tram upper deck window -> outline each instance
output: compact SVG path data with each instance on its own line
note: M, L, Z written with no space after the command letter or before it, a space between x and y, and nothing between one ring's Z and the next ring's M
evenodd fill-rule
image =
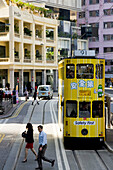
M96 78L98 79L102 79L103 77L103 64L97 64L96 67Z
M93 79L94 77L94 68L93 64L77 64L76 70L77 76L76 75L77 79Z
M103 117L103 101L93 101L92 104L92 117L94 118L98 118Z
M66 78L71 79L75 77L75 65L73 64L67 64L66 67Z
M76 118L77 116L77 101L69 100L67 100L66 103L66 117L72 117Z
M90 114L91 107L91 103L89 102L79 102L79 118L90 118L91 112Z

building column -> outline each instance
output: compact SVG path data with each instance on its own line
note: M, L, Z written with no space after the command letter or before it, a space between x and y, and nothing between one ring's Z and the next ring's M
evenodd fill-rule
M23 94L23 80L24 82L23 77L23 69L21 70L19 70L19 95L22 96Z
M58 91L58 70L53 70L53 89L54 91Z
M10 62L13 63L14 61L14 18L13 9L11 5L9 8L9 21L10 25L9 30L9 54Z
M31 82L32 92L34 92L35 88L35 70L33 70L35 69L31 70Z
M10 69L10 87L12 91L14 88L14 69Z
M42 85L46 85L46 70L42 70Z

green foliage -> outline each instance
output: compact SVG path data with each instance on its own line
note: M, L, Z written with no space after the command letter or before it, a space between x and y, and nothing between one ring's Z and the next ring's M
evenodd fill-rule
M65 32L59 32L58 34L58 38L59 37L71 38L71 35L69 33Z
M42 38L42 30L36 30L36 36L39 36L37 37Z
M17 4L17 6L23 8L25 5L25 3L21 1L19 1L15 4Z
M49 52L46 53L46 59L49 60L54 60L54 52L49 51Z
M54 31L50 31L49 29L46 29L46 37L50 37L48 38L53 39L54 37Z
M15 33L19 33L19 25L18 27L17 23L14 24L14 29Z
M31 33L33 32L27 28L24 28L24 34L29 36L33 35Z
M73 39L77 39L78 37L77 33L74 33L72 36Z

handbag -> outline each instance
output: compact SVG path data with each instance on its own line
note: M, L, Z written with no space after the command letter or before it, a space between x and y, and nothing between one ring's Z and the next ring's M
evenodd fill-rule
M26 131L25 130L22 134L22 137L25 138L27 137Z

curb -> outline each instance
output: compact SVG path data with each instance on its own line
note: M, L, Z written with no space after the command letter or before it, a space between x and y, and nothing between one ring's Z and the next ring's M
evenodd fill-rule
M9 113L8 113L5 115L0 115L0 119L4 119L8 118L13 115L13 114L20 105L26 101L20 101L17 105L10 110Z

